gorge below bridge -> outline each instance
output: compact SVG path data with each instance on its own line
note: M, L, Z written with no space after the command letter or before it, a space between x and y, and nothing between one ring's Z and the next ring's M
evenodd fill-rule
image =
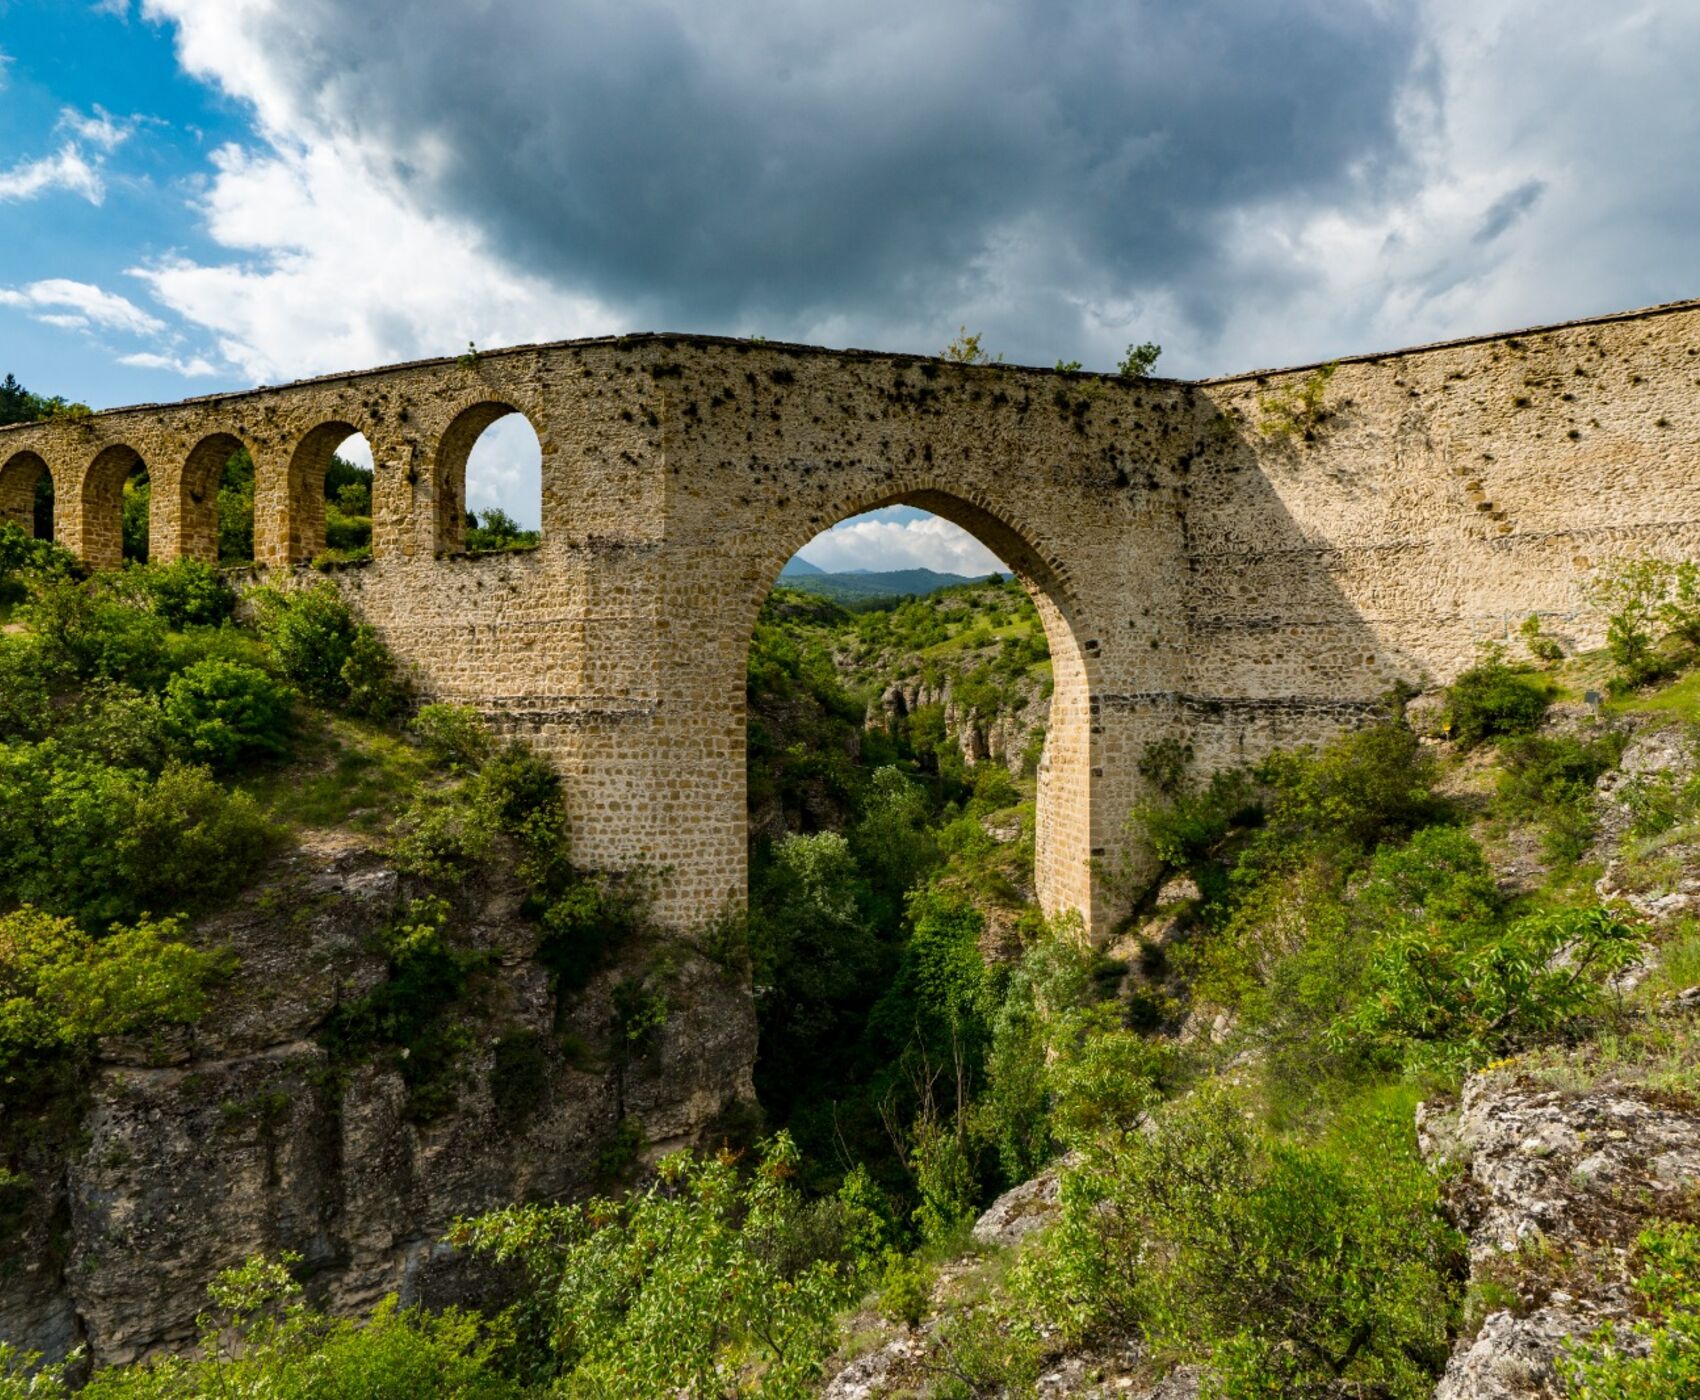
M0 429L0 516L30 528L37 480L52 476L55 537L96 568L119 564L122 483L140 465L149 472L151 557L215 559L218 473L238 446L255 462L255 561L274 581L310 580L325 535L324 475L337 444L359 431L374 451L373 559L326 571L434 699L470 704L550 757L562 772L576 862L663 870L656 914L678 927L702 921L746 894L745 671L754 621L782 566L808 539L846 517L894 503L918 506L964 526L1009 565L1033 594L1054 656L1055 687L1038 783L1037 891L1047 911L1078 909L1097 930L1114 918L1094 870L1140 859L1127 828L1145 745L1168 735L1188 740L1205 770L1357 723L1395 683L1442 683L1531 614L1568 645L1598 645L1604 631L1585 590L1601 563L1634 555L1700 555L1700 302L1340 361L1331 376L1307 367L1195 382L1103 376L699 336L652 334L515 348ZM466 458L482 429L511 412L526 415L541 443L542 543L531 552L470 555L463 550Z

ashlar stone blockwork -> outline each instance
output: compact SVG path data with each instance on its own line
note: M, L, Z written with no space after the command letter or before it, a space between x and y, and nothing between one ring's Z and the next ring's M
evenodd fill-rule
M576 856L587 863L662 867L661 915L681 925L700 921L745 892L745 667L754 618L786 559L818 531L862 510L908 502L960 523L1006 561L1032 592L1053 648L1056 682L1039 791L1038 887L1047 909L1079 908L1100 929L1116 914L1095 891L1094 866L1139 861L1125 827L1146 743L1184 736L1207 766L1237 761L1359 721L1394 682L1441 683L1532 612L1576 646L1601 638L1583 586L1604 561L1635 554L1692 555L1700 543L1700 304L1686 303L1585 322L1344 361L1328 381L1320 420L1285 436L1267 432L1311 368L1201 382L1143 381L699 337L649 335L529 347L0 430L0 517L21 523L38 474L52 473L57 537L96 566L118 563L121 484L140 465L151 473L153 557L215 557L217 472L239 444L256 462L256 558L276 579L303 579L324 538L323 476L335 445L358 430L374 449L374 561L330 574L435 697L473 704L551 757L565 775ZM484 426L513 411L526 415L541 442L543 544L529 554L462 554L466 456Z

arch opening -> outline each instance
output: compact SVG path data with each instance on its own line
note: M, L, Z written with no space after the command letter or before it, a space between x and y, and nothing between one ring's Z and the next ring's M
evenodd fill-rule
M1015 531L982 506L941 493L913 491L818 533L765 577L777 581L755 604L744 698L750 936L758 970L757 1097L818 1158L888 1152L888 1108L897 1101L905 1129L925 1111L906 1075L940 1070L955 1052L914 999L918 948L1012 946L1045 915L1078 910L1090 921L1090 814L1093 744L1086 654L1064 578Z
M462 410L445 432L437 453L435 551L441 554L530 549L541 543L541 445L533 425L522 411L505 402L487 401Z
M174 524L176 536L175 556L231 565L252 564L255 559L255 509L256 475L254 460L242 440L229 432L209 435L192 450L181 471L177 496L177 520L160 522L162 534Z
M125 444L114 444L102 450L86 470L81 498L81 553L86 563L97 569L118 568L123 562L146 562L152 545L150 524L152 484L148 467L138 451Z
M368 437L351 423L337 420L316 426L303 437L290 458L283 509L285 518L278 531L277 562L291 565L320 559L350 563L372 556L374 473L374 456Z
M52 474L45 460L37 454L26 450L15 454L0 467L0 523L12 523L36 539L49 540L53 538L53 512L54 494Z

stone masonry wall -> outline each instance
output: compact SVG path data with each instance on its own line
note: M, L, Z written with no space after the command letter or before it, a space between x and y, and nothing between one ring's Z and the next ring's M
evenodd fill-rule
M1579 645L1600 639L1582 587L1602 561L1633 553L1694 554L1700 547L1700 304L1683 304L1596 321L1345 361L1327 384L1321 418L1308 435L1267 436L1267 403L1305 381L1308 369L1204 382L1142 381L698 337L646 336L522 348L0 431L0 510L15 520L43 465L55 478L57 537L99 566L117 563L119 488L138 462L151 471L155 557L211 557L209 483L236 443L256 461L256 557L279 578L323 547L322 471L342 436L363 431L376 458L374 561L330 575L435 696L474 704L551 756L565 774L576 854L584 863L665 867L662 916L688 925L745 893L744 669L754 616L786 558L817 532L856 512L901 501L935 511L979 535L1033 591L1055 656L1056 686L1040 783L1038 887L1048 909L1079 908L1101 929L1116 913L1094 899L1091 861L1138 860L1123 831L1143 744L1169 733L1188 736L1207 765L1232 761L1358 721L1394 680L1441 683L1530 612ZM480 430L511 410L526 414L542 444L543 545L532 554L461 555L465 458Z

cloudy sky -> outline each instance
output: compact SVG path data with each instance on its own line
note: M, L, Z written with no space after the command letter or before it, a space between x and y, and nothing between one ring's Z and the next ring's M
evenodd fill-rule
M1161 372L1188 376L1289 363L1700 295L1700 3L1662 0L745 0L0 0L0 373L105 407L481 347L624 330L677 328L935 353L965 324L1013 361L1112 367L1132 341L1162 343ZM977 568L985 562L952 532L909 513L840 532L832 564ZM526 425L510 423L473 473L485 503L536 517Z

